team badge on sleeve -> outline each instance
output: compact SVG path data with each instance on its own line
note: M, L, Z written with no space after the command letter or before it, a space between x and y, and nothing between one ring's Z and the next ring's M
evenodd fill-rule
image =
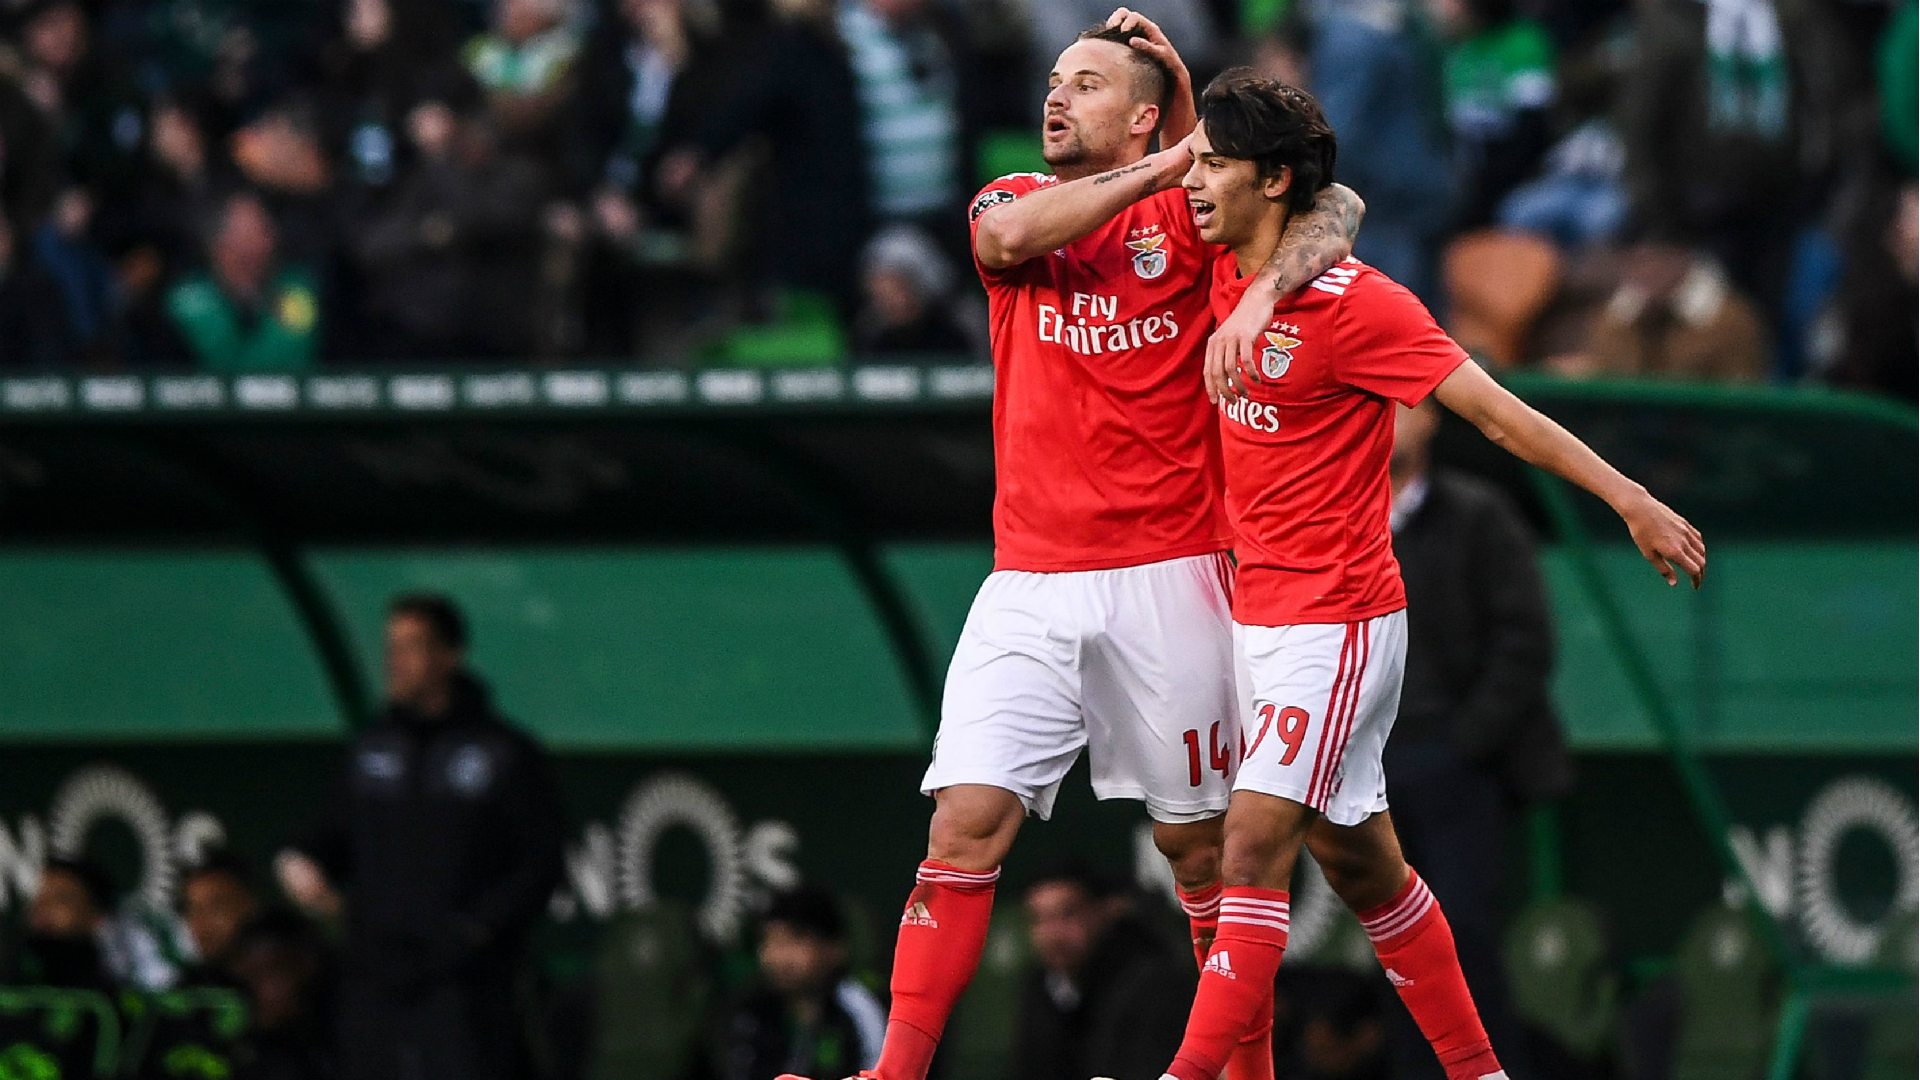
M1260 368L1263 379L1278 380L1286 374L1293 360L1292 350L1303 343L1297 336L1298 328L1290 324L1281 323L1277 331L1269 331L1264 334L1266 344L1260 355Z
M969 208L969 221L976 221L987 210L997 205L1015 201L1017 197L1013 192L1003 189L990 189L979 194Z
M1126 241L1126 246L1133 251L1132 259L1135 272L1142 280L1153 280L1162 275L1168 267L1168 256L1164 248L1167 237L1163 232Z

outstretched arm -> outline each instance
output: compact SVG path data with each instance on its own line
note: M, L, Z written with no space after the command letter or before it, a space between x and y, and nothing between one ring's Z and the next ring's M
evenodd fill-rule
M1246 395L1247 382L1254 381L1260 335L1268 328L1276 303L1351 255L1366 206L1358 195L1343 185L1334 184L1319 192L1313 209L1290 220L1278 247L1233 311L1208 340L1204 377L1209 397L1216 402Z
M1121 6L1107 20L1107 26L1124 30L1138 30L1145 35L1130 42L1131 47L1160 61L1173 76L1160 133L1162 146L1171 146L1186 138L1199 124L1190 73L1176 50L1159 26L1139 13Z
M1443 405L1474 424L1496 445L1598 496L1623 518L1640 552L1671 585L1678 583L1677 567L1688 576L1695 588L1701 587L1706 567L1706 551L1703 538L1693 526L1607 462L1559 424L1529 406L1499 384L1477 364L1467 360L1438 385L1434 394Z
M988 269L1000 270L1064 247L1097 229L1134 202L1179 183L1190 164L1186 139L1176 145L1132 164L1092 176L1044 187L1020 198L986 209L975 224L974 253Z

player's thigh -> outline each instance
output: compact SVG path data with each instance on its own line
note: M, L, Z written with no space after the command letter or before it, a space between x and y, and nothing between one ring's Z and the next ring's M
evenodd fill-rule
M1174 823L1202 820L1226 811L1238 733L1229 602L1231 571L1224 553L1134 567L1102 579L1099 626L1090 634L1082 672L1092 778L1096 797L1141 799L1155 820Z
M1379 762L1398 702L1406 637L1402 612L1374 619L1344 623L1235 627L1240 692L1244 710L1242 742L1245 749L1234 788L1296 801L1342 825L1354 825L1385 806L1384 772Z
M1343 704L1344 717L1336 731L1338 751L1320 810L1335 825L1357 825L1389 808L1384 753L1398 713L1402 689L1406 646L1406 612L1398 611L1364 621L1360 624L1358 672L1351 681L1351 700Z
M1049 817L1058 786L1086 743L1077 655L1070 630L1078 617L1056 576L1002 572L990 576L974 602L949 668L931 765L921 786L928 793L958 785L986 785L1010 791L1034 814Z

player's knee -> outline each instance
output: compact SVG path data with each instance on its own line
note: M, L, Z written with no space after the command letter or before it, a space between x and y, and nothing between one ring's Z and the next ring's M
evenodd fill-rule
M929 831L929 858L964 869L985 871L998 867L1005 859L1024 814L1024 806L1013 793L997 788L967 786L946 789L938 793L936 808Z
M1278 889L1287 889L1298 848L1298 839L1273 830L1237 827L1230 823L1226 833L1222 856L1222 877L1227 886L1248 886Z
M1156 848L1167 860L1177 883L1183 888L1194 889L1210 885L1220 880L1223 842L1222 818L1216 817L1205 821L1182 823L1154 822L1153 837Z
M1395 852L1391 857L1375 852L1335 847L1316 847L1313 852L1315 860L1332 889L1351 910L1361 911L1376 907L1391 900L1405 881L1408 869Z

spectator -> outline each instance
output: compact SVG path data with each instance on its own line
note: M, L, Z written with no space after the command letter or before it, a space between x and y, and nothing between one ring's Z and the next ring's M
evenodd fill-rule
M1438 0L1444 30L1451 40L1445 62L1447 112L1459 166L1457 227L1470 230L1491 223L1496 206L1511 190L1534 173L1550 141L1550 109L1556 96L1553 45L1541 25L1518 14L1515 0Z
M144 118L144 99L128 66L111 62L94 48L87 14L79 0L29 0L18 8L21 48L20 85L38 108L64 157L59 180L83 189L95 200L123 199L138 164Z
M224 984L231 981L234 946L242 931L261 914L262 907L250 866L238 856L228 851L215 851L185 873L180 887L181 913L195 957L196 969L188 975L190 980Z
M1562 368L1563 375L1600 374L1724 381L1759 381L1766 377L1772 364L1767 329L1754 303L1739 294L1713 259L1675 246L1647 244L1628 251L1625 277L1596 318L1589 348L1584 359Z
M643 347L656 354L668 349L688 292L687 219L661 198L653 181L663 148L686 140L694 112L718 92L715 28L684 0L613 0L614 7L587 48L573 155L574 187L587 206L591 239L587 252L585 311L586 348L590 355L629 355ZM635 304L635 296L660 297L657 303Z
M1454 196L1446 179L1451 175L1440 94L1439 48L1416 0L1310 0L1306 8L1312 32L1311 65L1315 94L1340 138L1339 179L1362 194L1367 203L1366 225L1356 245L1356 255L1404 285L1432 307L1440 301L1435 259L1445 230L1454 217Z
M759 979L725 1019L716 1068L722 1080L772 1080L785 1072L808 1076L841 1076L872 1068L878 1060L886 1023L885 1011L868 987L849 974L846 922L835 897L821 890L804 888L775 896L763 921L758 953Z
M458 32L451 12L439 4L395 3L391 0L346 0L340 37L329 46L325 62L324 93L332 123L331 139L346 150L341 158L355 185L363 191L383 189L397 177L405 153L405 120L418 105L431 100L466 105L477 98L477 89L464 65L458 61Z
M958 232L958 204L964 194L963 147L956 61L949 43L935 27L928 0L845 0L840 10L839 27L849 51L861 105L862 132L874 209L881 222L914 223L939 235Z
M310 367L316 357L321 318L320 297L314 275L298 264L283 264L278 257L276 227L257 194L238 192L221 201L212 217L206 240L207 271L190 275L171 290L166 301L167 313L200 367L216 372L295 371Z
M1618 73L1601 58L1589 56L1570 65L1565 79L1556 81L1561 111L1569 129L1547 153L1539 175L1513 188L1499 205L1495 218L1502 227L1541 233L1570 253L1614 242L1624 233L1630 216L1624 180L1625 150L1615 119Z
M1032 945L1039 964L1026 981L1012 1056L1015 1076L1037 1080L1082 1080L1090 1075L1123 1080L1155 1080L1180 1045L1194 978L1190 954L1167 943L1134 907L1132 900L1089 871L1069 866L1043 876L1026 890L1025 905Z
M4 216L0 216L0 368L35 370L55 370L71 362L79 355L79 342L67 322L57 283L38 263L31 250L22 250L15 242L13 229Z
M1517 512L1497 490L1467 475L1431 468L1430 447L1441 418L1436 404L1398 411L1391 465L1393 546L1405 581L1409 615L1406 672L1400 714L1384 760L1393 785L1393 817L1405 854L1447 909L1463 971L1488 1033L1514 1075L1526 1075L1521 1031L1505 981L1500 935L1507 826L1512 805L1563 795L1571 780L1566 752L1547 686L1553 660L1552 623L1532 538ZM1399 1078L1442 1075L1428 1043L1403 1009L1394 1008L1393 1040Z
M73 331L68 361L100 363L113 361L119 353L120 301L112 266L90 236L94 202L83 188L69 187L57 197L53 210L31 237L34 261L56 285L65 325Z
M1920 195L1911 181L1872 200L1848 244L1845 278L1836 303L1836 337L1829 379L1834 383L1914 402L1920 377L1920 352L1915 329L1920 323L1920 264Z
M539 213L548 188L536 165L524 158L500 158L493 134L484 121L460 115L442 102L417 105L407 122L412 161L389 196L351 225L350 237L367 290L368 354L376 359L441 360L460 358L525 358L540 349L539 307L542 235Z
M112 991L117 981L107 950L116 895L111 878L99 866L80 860L58 857L47 859L26 915L26 937L11 966L10 979L14 983Z
M250 1061L235 1073L235 1080L342 1080L330 1045L335 1017L331 992L332 960L326 942L311 922L290 912L270 912L247 924L234 938L229 951L231 975L246 995L252 1023L246 1040Z
M735 0L728 7L720 93L697 116L688 144L662 157L658 175L663 198L708 217L733 214L711 204L728 193L727 176L742 169L733 155L752 137L765 141L767 183L757 185L734 206L751 223L747 278L752 285L821 290L831 295L844 313L853 310L859 250L870 220L867 173L858 130L847 118L859 115L859 102L846 53L822 0L778 0L778 10L767 9L764 0Z
M469 42L463 53L469 72L485 94L498 131L517 149L548 155L558 150L560 134L558 118L574 87L581 43L569 0L496 0L493 28Z
M1634 64L1623 82L1622 134L1627 145L1627 180L1634 216L1644 240L1703 248L1767 311L1780 309L1798 229L1815 191L1802 136L1815 119L1808 113L1809 67L1795 51L1815 35L1796 9L1768 0L1652 0L1639 6L1636 23ZM1815 144L1831 133L1812 131Z
M5 168L0 168L0 213L23 232L31 231L50 208L64 177L64 164L55 129L25 88L25 73L0 50L0 145L6 148Z
M387 705L380 719L353 739L339 790L312 830L278 861L279 878L289 896L313 913L345 915L340 1033L341 1075L359 1079L514 1080L526 1076L515 988L528 938L562 875L562 823L557 789L544 751L494 712L483 684L466 667L467 630L459 610L443 596L409 594L392 602L386 625Z
M315 104L304 100L288 100L261 114L237 131L231 139L232 157L244 180L257 192L277 228L279 250L283 257L319 272L324 270L339 230L338 202L330 162L324 148Z
M934 356L951 357L975 351L975 345L964 332L952 299L953 274L942 253L927 236L910 226L896 226L880 233L868 247L864 274L865 304L854 328L854 348L859 355L882 357Z

